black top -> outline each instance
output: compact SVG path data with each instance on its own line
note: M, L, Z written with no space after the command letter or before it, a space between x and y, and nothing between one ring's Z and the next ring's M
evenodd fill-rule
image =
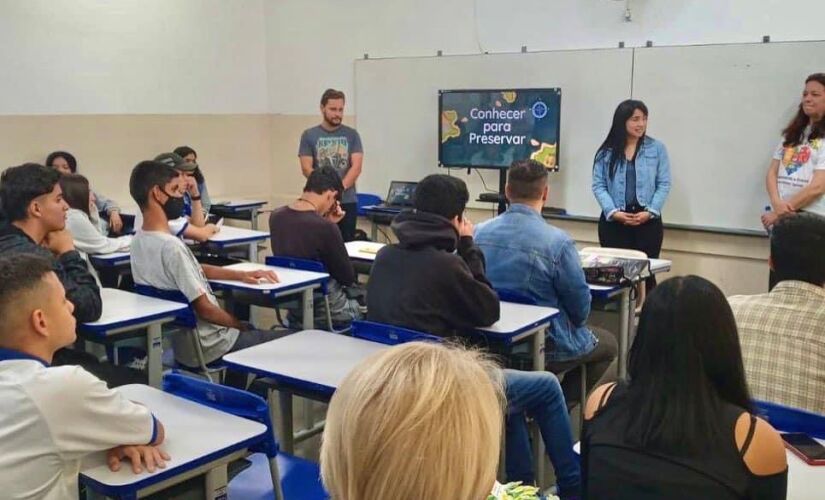
M625 161L626 174L625 178L626 182L625 203L626 207L637 206L638 202L636 191L636 178L635 155L633 159Z
M271 243L273 255L313 260L322 262L330 276L342 286L351 286L355 281L356 276L339 229L335 224L312 211L300 211L284 206L273 211L269 220Z
M46 258L52 262L54 272L60 280L65 289L67 298L74 304L74 315L78 322L89 322L96 321L102 313L102 302L98 285L95 279L89 270L86 262L76 250L70 251L56 257L46 248L37 244L24 232L12 223L0 226L0 255L8 255L16 253L22 253L35 254Z
M377 253L367 286L367 320L394 325L440 336L451 336L478 326L488 326L498 320L500 312L498 296L485 276L485 264L483 255L470 236L460 238L449 220L434 214L405 211L396 217L391 226L400 243L386 246Z
M721 416L725 433L721 443L709 453L693 456L668 455L638 448L624 438L631 417L626 402L627 385L618 384L607 401L585 425L582 441L582 458L585 499L629 499L640 500L664 498L678 500L712 499L716 500L765 499L785 499L787 472L767 476L756 476L749 471L742 458L750 445L756 421L752 415L747 438L741 450L737 449L735 437L736 420L746 411L731 404L724 404Z

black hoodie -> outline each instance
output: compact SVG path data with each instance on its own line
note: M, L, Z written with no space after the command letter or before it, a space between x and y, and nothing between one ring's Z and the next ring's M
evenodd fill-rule
M474 245L471 235L459 238L456 230L448 219L431 213L409 211L398 214L391 226L400 243L386 246L378 252L369 278L367 290L368 320L394 325L446 337L480 326L489 326L498 320L500 312L498 296L485 276L485 264L482 252Z

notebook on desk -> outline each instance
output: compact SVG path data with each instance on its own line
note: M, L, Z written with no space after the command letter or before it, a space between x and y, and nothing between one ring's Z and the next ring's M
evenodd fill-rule
M388 193L385 202L374 206L373 209L384 210L396 212L413 207L413 197L418 183L406 181L391 181Z

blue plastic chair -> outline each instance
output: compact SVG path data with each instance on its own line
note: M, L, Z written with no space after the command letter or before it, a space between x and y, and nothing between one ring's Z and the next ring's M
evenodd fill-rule
M165 290L150 286L136 283L134 287L135 292L141 295L175 302L187 305L187 308L177 313L175 319L172 323L174 326L178 327L190 337L195 350L198 361L198 368L201 374L205 376L212 382L214 373L217 377L219 382L226 369L225 365L220 361L215 361L211 363L206 363L200 338L197 327L197 317L193 308L183 293L177 290ZM176 363L177 367L185 369L182 365Z
M813 437L821 439L825 439L825 415L816 414L805 410L786 406L780 404L764 401L754 400L753 402L758 414L772 425L777 431L784 432L796 432L805 433Z
M358 216L365 216L366 213L363 207L375 205L379 204L383 201L380 196L374 194L366 193L357 193L357 204L358 208L357 213Z
M281 267L313 272L326 273L326 269L323 263L318 261L284 256L268 256L265 260L266 265ZM327 326L330 332L340 333L347 330L335 330L333 323L330 306L327 282L321 284L320 290L324 301L327 320Z
M257 444L250 446L252 466L238 474L228 485L228 497L246 500L270 499L285 500L325 500L329 498L320 481L320 470L318 465L310 461L279 452L279 447L273 433L273 427L266 401L257 395L237 389L185 376L178 373L171 373L164 377L164 391L179 397L228 413L264 424L268 430Z
M351 333L353 337L371 341L388 345L395 345L415 341L435 342L439 343L445 341L441 337L392 325L375 322L357 320L352 323Z

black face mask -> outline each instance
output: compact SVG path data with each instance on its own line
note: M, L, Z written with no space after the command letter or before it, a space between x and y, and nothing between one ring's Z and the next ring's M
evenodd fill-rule
M167 195L168 199L162 206L162 208L168 220L174 220L179 218L183 215L184 209L184 201L183 197L175 197L163 191Z

